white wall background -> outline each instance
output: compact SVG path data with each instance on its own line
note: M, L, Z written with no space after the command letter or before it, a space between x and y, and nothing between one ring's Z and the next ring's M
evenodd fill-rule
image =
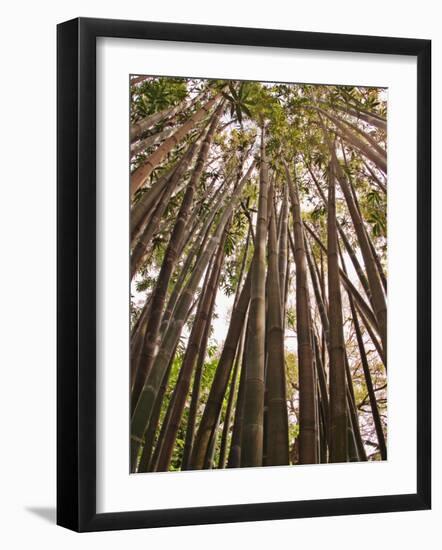
M442 42L438 2L429 0L392 2L373 0L369 3L342 0L302 3L280 0L260 4L254 0L224 0L218 3L205 0L129 3L119 1L29 2L6 3L2 9L0 110L1 150L0 248L2 260L0 271L0 408L0 497L1 515L0 544L9 549L43 546L47 549L106 546L108 550L134 545L146 548L217 549L247 545L256 549L280 546L351 549L439 547L441 538L439 525L442 520L441 476L439 465L442 459L440 422L442 409L438 391L441 386L439 339L442 329L440 311L442 307L440 284L434 284L433 357L433 464L433 511L239 524L77 535L55 526L55 201L55 24L79 16L260 27L315 31L428 38L433 39L433 208L434 212L433 239L433 281L441 280L441 224L438 205L442 203L440 150L441 152Z

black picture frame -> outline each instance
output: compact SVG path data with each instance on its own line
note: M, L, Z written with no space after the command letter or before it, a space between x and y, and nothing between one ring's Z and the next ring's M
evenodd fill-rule
M57 140L58 220L57 263L57 365L57 524L79 532L186 525L418 510L430 509L431 503L431 384L430 371L431 329L430 300L431 276L430 241L431 213L431 40L347 35L216 26L79 18L57 25L58 58L57 63ZM367 497L217 506L110 513L96 513L96 265L96 50L96 37L131 38L218 44L296 48L315 50L403 55L417 57L417 358L417 493Z

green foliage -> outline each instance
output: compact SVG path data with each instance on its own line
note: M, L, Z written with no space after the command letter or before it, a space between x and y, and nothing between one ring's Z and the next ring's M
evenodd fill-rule
M230 115L232 116L236 115L238 121L241 125L243 117L243 113L250 117L253 117L250 110L254 105L253 96L251 86L249 82L242 82L235 86L234 82L229 82L228 88L228 92L223 92L223 96L230 102Z
M287 381L289 385L298 385L298 364L297 355L292 352L286 352L285 360L286 366ZM288 391L288 396L294 390L292 389Z
M145 117L163 109L174 106L184 99L187 95L187 86L185 80L165 77L150 78L143 82L137 89L132 101L132 111L133 121Z
M386 208L385 197L380 194L377 190L372 189L365 194L362 202L362 206L364 210L365 218L371 226L373 237L386 237L387 231Z

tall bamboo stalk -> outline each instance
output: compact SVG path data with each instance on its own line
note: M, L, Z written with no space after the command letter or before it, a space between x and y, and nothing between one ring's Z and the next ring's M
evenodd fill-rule
M368 324L379 334L380 332L377 319L374 314L369 304L364 299L345 273L339 266L339 271L342 282L345 288L351 292L359 311ZM322 250L326 252L326 248L314 231L306 222L305 224L305 228L318 244ZM379 344L380 356L383 357L382 347Z
M281 304L285 304L286 273L287 269L287 260L288 238L288 216L289 212L288 203L288 185L283 185L283 193L280 216L280 224L278 236L278 244L279 248L278 255L279 281L279 286L281 294Z
M213 294L216 293L222 262L224 255L224 238L220 243L212 267L208 271L204 285L204 292L200 299L200 302L190 335L176 387L177 396L173 404L163 444L158 458L157 471L167 471L172 456L173 448L180 424L184 410L187 396L191 383L192 375L206 325L210 320L208 317Z
M346 390L345 352L339 270L335 194L335 176L333 165L330 163L329 182L327 229L328 288L329 292L330 353L329 379L330 391L330 462L346 462L348 454L347 437L347 413Z
M261 132L261 146L259 196L255 238L255 250L251 270L250 309L249 315L250 331L247 343L247 367L245 381L244 423L242 432L241 455L241 466L250 467L262 465L263 453L264 390L265 342L265 295L266 263L266 248L268 217L268 207L267 203L269 182L265 143L265 130L263 124Z
M131 156L134 157L139 154L167 138L175 131L174 126L169 127L164 129L147 137L136 142L131 145Z
M348 292L348 298L352 316L352 320L355 331L363 371L371 408L373 419L378 440L379 448L382 460L386 460L387 456L387 449L381 420L378 408L369 366L357 313L352 296ZM345 262L341 253L341 261L345 271Z
M140 138L144 134L151 129L157 124L162 121L168 120L177 114L197 104L197 102L207 93L206 89L194 98L190 99L185 99L175 106L167 108L152 114L132 124L130 133L131 141L133 142Z
M175 352L171 358L171 359L157 397L154 408L145 437L143 448L137 470L137 472L145 472L149 471L157 431L161 414L164 398L173 364Z
M185 186L183 182L185 173L189 166L197 149L199 141L204 132L204 127L197 133L195 137L189 138L189 145L182 148L182 150L177 152L177 160L148 188L144 189L132 204L130 217L131 237L131 248L134 248L137 239L145 229L148 224L152 224L154 232L158 227L160 218L163 214L164 210L157 210L157 206L167 206L168 201L171 196L178 193ZM156 213L157 219L152 219Z
M169 282L179 256L180 247L185 235L184 231L190 214L196 188L209 154L209 148L214 136L223 107L221 103L214 113L208 130L202 145L191 177L182 201L172 233L164 257L156 285L152 295L152 305L143 346L141 357L131 395L132 405L132 411L135 409L144 384L153 364L157 347L160 325L165 303Z
M249 273L242 288L238 299L233 309L227 334L206 404L195 439L190 462L190 468L196 470L204 467L209 449L212 434L216 428L222 404L227 387L241 332L241 328L245 319L250 300L250 283L251 277Z
M276 215L274 207L270 206L271 212L268 246L269 251L267 281L268 294L267 347L266 398L267 412L266 419L267 425L266 465L289 465L288 426L286 391L284 336L282 322L283 316L282 309L280 283L280 275L278 261L278 250L276 230ZM284 257L284 276L286 259Z
M296 318L298 353L299 383L299 423L300 427L299 438L299 463L304 464L318 463L318 457L316 444L318 432L316 410L316 393L314 367L314 359L310 321L309 304L309 291L307 279L307 266L303 225L299 195L296 182L296 178L292 180L287 163L284 163L291 204L293 222L294 242L294 257L296 268Z
M246 360L246 355L248 332L248 320L244 322L245 328L245 338L241 362L241 370L234 420L231 443L228 460L228 468L236 468L241 466L241 436L243 423L245 388Z
M194 240L191 248L187 256L170 296L161 321L161 334L164 334L166 330L174 309L184 285L186 279L190 272L194 262L204 250L205 245L209 239L210 233L212 229L212 224L221 207L229 190L229 184L232 182L229 180L222 184L215 193L212 199L212 203L210 212L204 221L197 234Z
M246 326L244 323L238 347L231 379L230 383L230 387L228 400L226 410L223 421L223 429L221 439L218 466L221 469L225 468L227 455L228 442L228 438L231 422L231 418L236 392L238 374L244 349L245 334L246 330Z
M132 241L131 246L132 250L131 255L131 279L135 276L142 262L145 252L152 243L152 238L159 227L160 221L168 205L170 198L178 183L182 178L190 163L196 151L196 143L194 143L183 157L183 161L179 164L173 173L154 210L150 218L143 229ZM195 182L189 181L188 189L193 187Z
M376 316L378 323L384 356L386 358L387 342L387 310L384 292L372 252L363 223L362 219L354 201L347 179L337 159L335 149L329 142L334 170L347 204L353 223L361 251L363 257L369 283Z
M138 449L149 421L155 399L169 361L171 353L179 339L184 322L191 304L193 295L206 268L210 258L220 241L227 223L243 191L244 187L254 170L255 162L252 162L245 175L234 191L220 218L216 229L199 258L175 308L174 318L169 325L162 341L161 346L155 361L155 367L150 370L132 417L131 426L131 455L133 464L138 453Z
M382 172L387 173L387 160L385 151L381 152L375 149L366 141L360 137L346 125L322 109L317 110L331 120L336 127L336 133L349 145L365 156L377 166Z
M220 95L218 94L204 105L195 113L171 136L167 139L150 155L147 160L133 172L131 176L131 193L132 195L145 184L153 171L164 159L169 152L206 116L220 99Z
M204 365L209 337L211 327L211 323L207 322L204 329L198 355L193 384L190 407L189 408L188 421L186 431L185 442L183 452L181 470L188 470L190 465L190 458L193 446L196 424L197 412L199 401L201 384ZM212 319L215 305L216 293L213 293L208 315L208 319Z

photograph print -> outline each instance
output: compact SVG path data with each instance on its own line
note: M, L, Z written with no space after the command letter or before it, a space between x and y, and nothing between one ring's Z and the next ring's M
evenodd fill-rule
M130 405L130 470L135 473L383 461L387 459L387 88L223 80L132 75L127 83L130 100Z

